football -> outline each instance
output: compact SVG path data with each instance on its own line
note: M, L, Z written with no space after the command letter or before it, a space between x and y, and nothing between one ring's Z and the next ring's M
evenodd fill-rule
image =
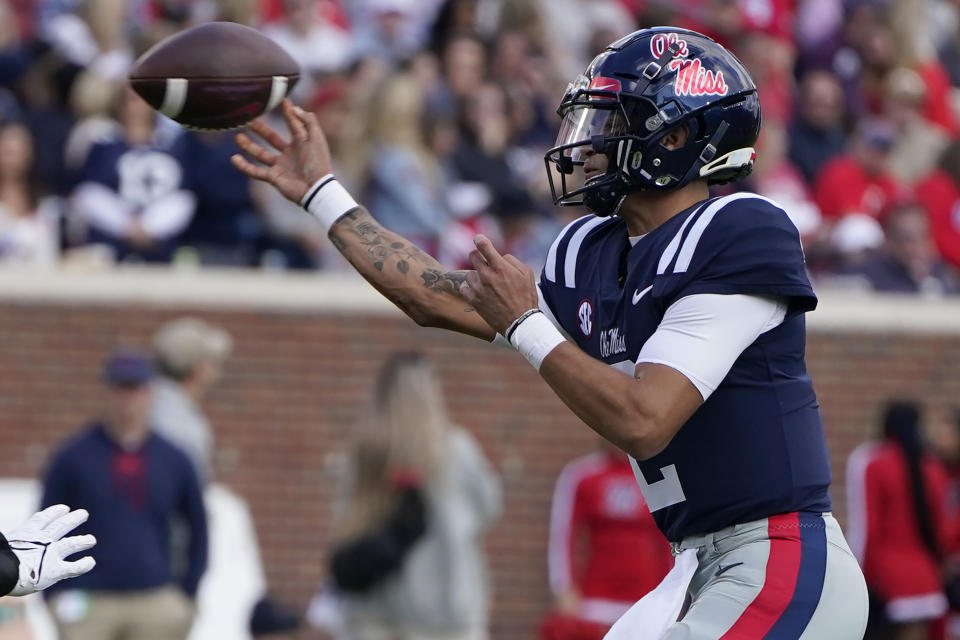
M129 76L131 88L156 110L188 128L204 130L224 130L239 127L278 105L299 80L299 65L283 48L253 28L230 22L210 22L182 31L158 43L138 59Z

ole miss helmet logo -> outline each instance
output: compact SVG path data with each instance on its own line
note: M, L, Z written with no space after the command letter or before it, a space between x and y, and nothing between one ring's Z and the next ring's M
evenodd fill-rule
M675 93L679 96L697 96L710 95L723 96L727 94L728 88L723 76L723 72L719 70L715 72L704 68L700 59L687 60L675 59L669 63L669 69L677 71L675 83Z
M674 43L678 46L676 55L668 62L668 68L676 73L674 85L674 91L677 96L705 96L709 95L722 96L726 95L729 90L721 70L714 71L704 68L702 60L695 58L689 58L690 53L687 42L676 33L662 34L653 35L650 41L651 54L658 60Z
M676 43L678 46L676 57L686 58L689 54L687 41L681 38L675 33L664 34L660 33L653 36L650 42L651 53L655 59L662 56L672 44Z

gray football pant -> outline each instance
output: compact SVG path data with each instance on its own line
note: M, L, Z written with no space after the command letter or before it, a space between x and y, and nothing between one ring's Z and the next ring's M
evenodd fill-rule
M711 534L687 538L674 546L676 551L696 547L699 565L688 590L689 607L679 620L661 638L668 640L861 640L865 630L868 612L867 590L862 573L844 538L838 523L830 514L791 513L730 527Z

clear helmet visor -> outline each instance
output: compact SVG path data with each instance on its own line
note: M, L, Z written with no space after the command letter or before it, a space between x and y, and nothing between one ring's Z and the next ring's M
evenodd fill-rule
M580 194L588 182L594 181L606 174L608 161L605 155L597 152L592 143L595 136L612 137L626 135L628 131L628 122L619 105L615 103L608 107L599 108L589 105L575 105L565 112L554 147L547 154L547 171L556 202L564 204L577 204L580 198L570 198Z
M590 106L576 106L567 111L561 124L556 141L555 147L567 147L561 152L575 163L582 163L583 157L584 145L588 145L594 136L601 135L608 137L625 135L628 131L628 122L621 109L617 105L610 108L597 108ZM579 146L568 146L580 142Z

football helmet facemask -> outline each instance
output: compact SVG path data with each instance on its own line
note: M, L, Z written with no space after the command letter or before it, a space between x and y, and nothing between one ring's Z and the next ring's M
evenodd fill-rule
M714 185L745 177L752 169L761 116L756 87L745 68L735 56L707 36L688 30L660 27L635 32L610 45L566 91L558 109L562 121L556 144L544 156L554 203L563 206L584 205L599 215L615 215L627 194L637 190L658 191L674 190L700 178ZM662 144L664 136L679 127L686 127L687 139L684 145L670 150Z

